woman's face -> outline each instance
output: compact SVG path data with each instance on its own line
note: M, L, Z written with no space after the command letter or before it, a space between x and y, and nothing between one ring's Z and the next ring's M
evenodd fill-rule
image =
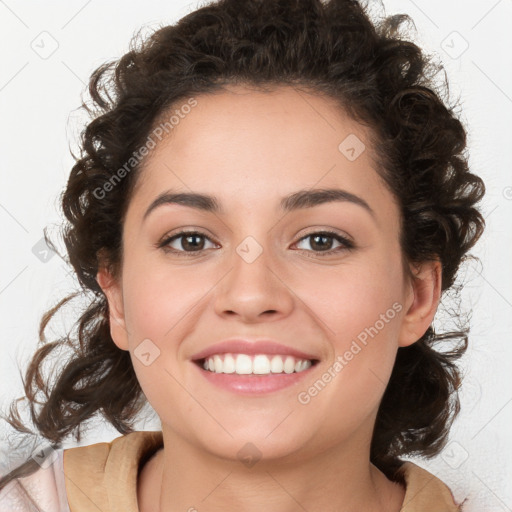
M144 167L126 215L123 233L124 256L120 280L110 284L103 270L97 276L109 299L112 337L120 348L129 350L142 390L162 421L163 432L212 454L233 459L246 456L294 460L340 446L367 449L378 407L393 366L398 346L413 343L424 333L432 319L438 299L438 273L430 269L419 288L405 277L399 243L399 208L377 173L366 130L325 99L284 86L268 94L237 86L216 95L202 95L173 109L174 121L164 129L154 132ZM157 200L165 194L201 194L215 199L218 209L213 212L207 200L187 204ZM219 372L204 369L201 354L209 350ZM245 340L246 345L212 347L224 340ZM295 349L313 364L289 358ZM255 342L264 340L271 345L252 350ZM312 195L320 190L339 190L323 196ZM182 231L196 232L191 236L172 237Z

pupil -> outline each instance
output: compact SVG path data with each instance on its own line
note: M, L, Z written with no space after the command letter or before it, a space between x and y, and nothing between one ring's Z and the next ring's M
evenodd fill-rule
M199 244L190 243L191 238L192 239L199 239L202 237L199 235L189 235L185 237L185 244L182 244L184 249L188 248L186 247L193 248L202 248L202 245L204 245L204 241L203 244L199 243Z
M318 239L321 239L325 242L326 239L330 239L330 237L329 236L321 235L315 235L314 237L313 235L314 244L312 245L318 245L317 242ZM323 246L320 246L320 249L326 249L328 250L332 244L332 240L331 239L331 244L328 244L328 247Z

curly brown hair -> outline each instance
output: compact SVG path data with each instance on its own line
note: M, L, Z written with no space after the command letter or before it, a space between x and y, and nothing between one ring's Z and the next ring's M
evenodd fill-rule
M146 400L135 374L129 352L119 349L111 339L107 300L95 277L103 261L114 276L119 275L122 253L122 225L141 166L137 162L105 197L97 193L143 144L162 116L185 98L221 90L226 84L244 84L263 88L287 85L329 96L355 120L370 128L383 179L400 204L402 225L400 239L404 259L410 262L442 261L442 292L452 288L460 265L483 232L484 220L476 205L486 191L480 178L469 171L466 150L466 132L436 81L443 68L399 33L407 15L393 15L372 23L366 8L353 0L220 0L199 8L175 24L159 28L144 40L132 39L129 52L118 60L105 63L92 72L88 86L92 104L81 103L92 118L81 134L81 155L73 166L61 203L67 221L62 233L70 260L84 293L94 295L78 321L76 340L71 334L38 348L26 371L24 386L32 420L39 433L58 447L65 436L73 432L79 441L81 424L99 413L122 434L133 431L133 422ZM455 362L467 348L467 329L437 335L431 325L418 342L399 350L393 371L379 409L371 446L371 461L390 478L399 480L400 455L432 456L440 452L459 407L457 392L462 378ZM42 364L55 349L66 345L74 350L52 387L41 373ZM38 468L33 461L16 469L0 481L0 488L14 478ZM43 316L40 329L41 341L48 322L73 295L69 295ZM13 401L7 421L19 431L27 432ZM441 351L436 344L456 340ZM41 391L45 397L42 401L36 398Z

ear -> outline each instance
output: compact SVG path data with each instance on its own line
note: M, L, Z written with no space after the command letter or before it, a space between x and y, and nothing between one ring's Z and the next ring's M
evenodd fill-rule
M97 273L96 280L106 296L108 304L109 316L109 320L111 336L115 344L122 350L128 350L128 334L125 323L122 287L106 268L102 266Z
M440 261L427 261L418 266L411 266L413 276L410 276L408 308L403 319L399 337L399 347L405 347L411 345L421 338L431 324L435 315L441 295L442 267Z

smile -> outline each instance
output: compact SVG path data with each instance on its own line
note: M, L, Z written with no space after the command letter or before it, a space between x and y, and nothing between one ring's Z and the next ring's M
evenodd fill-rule
M308 350L304 351L290 344L286 345L270 339L251 340L247 339L233 338L216 343L204 348L190 357L193 365L207 382L219 388L235 393L250 396L275 392L298 383L313 372L320 359L316 353Z
M216 354L203 360L202 365L205 370L216 373L244 375L260 375L300 373L312 366L313 361L305 359L300 359L290 355L275 355L258 354L254 355L242 354L227 354Z
M252 355L237 353L218 354L194 361L194 366L208 382L216 387L232 393L248 396L263 395L279 391L294 385L298 385L300 381L306 378L319 362L318 360L301 359L288 355L271 354L273 355L259 354Z

